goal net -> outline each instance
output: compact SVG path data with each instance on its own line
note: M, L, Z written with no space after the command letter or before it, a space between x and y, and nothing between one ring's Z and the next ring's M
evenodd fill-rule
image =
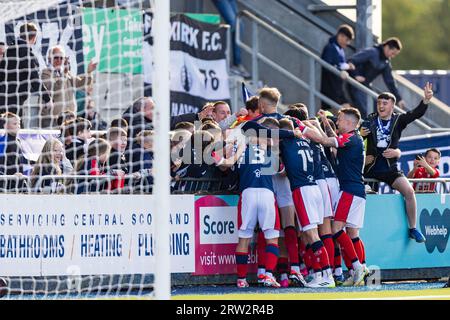
M149 41L153 18L157 20L154 1L146 0L101 1L87 0L24 0L1 1L0 6L0 295L9 298L40 299L135 295L154 298L155 280L163 279L163 286L169 287L170 268L167 262L169 251L176 256L182 241L182 225L190 224L190 213L183 207L191 199L179 197L168 212L169 172L157 176L153 169L159 162L162 173L169 167L169 111L160 110L158 106L168 105L168 86L160 88L148 86L146 79L154 68L168 75L168 63L162 66L152 54L153 46L158 45L156 38ZM177 261L183 258L181 253L173 262L175 268L186 265ZM167 4L167 34L170 28ZM158 185L168 186L155 190ZM169 219L173 226L169 231ZM168 298L166 293L159 298Z

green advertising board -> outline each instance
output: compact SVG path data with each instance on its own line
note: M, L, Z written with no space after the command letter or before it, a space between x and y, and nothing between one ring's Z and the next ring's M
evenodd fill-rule
M83 8L83 45L85 64L86 68L91 60L95 60L99 62L98 67L98 72L123 73L129 73L138 74L143 72L142 63L142 43L143 39L142 20L142 12L138 10L109 9Z

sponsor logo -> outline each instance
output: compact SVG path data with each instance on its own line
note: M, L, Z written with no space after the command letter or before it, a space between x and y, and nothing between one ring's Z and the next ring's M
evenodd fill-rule
M449 237L450 221L450 209L446 208L441 215L439 210L435 208L430 215L429 211L427 209L423 209L420 214L420 227L422 232L427 239L425 243L426 249L429 253L432 253L436 247L441 254L445 251Z
M200 244L230 244L237 243L238 239L237 212L237 207L202 207L200 210Z

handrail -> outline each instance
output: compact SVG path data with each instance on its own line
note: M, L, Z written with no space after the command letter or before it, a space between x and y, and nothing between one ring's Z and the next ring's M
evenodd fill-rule
M437 185L441 185L442 187L442 193L446 194L450 193L450 178L407 178L408 182L413 183L421 184L428 183L434 183ZM380 180L372 178L364 178L364 182L369 183L383 183Z
M346 82L367 94L371 97L376 99L379 94L368 88L349 76L345 78L342 78L342 72L330 64L323 60L318 56L297 42L281 32L247 10L243 10L238 13L236 27L236 43L243 49L252 55L253 59L258 58L294 81L298 83L304 88L310 91L310 99L309 104L312 106L316 104L311 100L311 95L316 96L339 110L341 106L332 100L325 96L315 89L315 85L310 85L315 83L315 79L313 74L310 74L310 84L308 84L285 69L281 67L260 53L259 52L255 53L251 48L241 41L240 22L243 15L254 21L253 28L256 28L256 24L259 24L268 30L308 56L312 59L314 68L314 63L317 63L327 70L340 77ZM445 131L445 129L433 128L428 125L418 118L415 123L427 131ZM395 105L394 110L400 113L405 113L407 112ZM315 71L310 66L310 73L315 73ZM253 41L255 44L258 40L253 37Z

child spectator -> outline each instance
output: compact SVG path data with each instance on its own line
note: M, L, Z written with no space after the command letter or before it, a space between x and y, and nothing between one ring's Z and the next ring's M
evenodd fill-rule
M75 170L77 175L83 175L87 176L87 179L76 179L75 192L77 194L89 192L96 192L104 190L108 184L103 181L88 179L89 176L97 176L106 175L106 168L111 149L109 142L103 139L96 139L90 142L86 154L84 154L77 160Z
M142 130L137 136L134 143L132 145L128 154L127 152L126 159L128 164L129 172L135 173L137 177L141 180L140 183L141 190L151 192L153 184L152 168L153 160L153 138L154 134L152 130Z
M23 155L20 141L17 136L20 129L20 122L21 120L19 116L11 112L2 113L0 120L2 125L5 130L5 135L0 137L0 174L7 175L16 175L20 177L24 172L23 166L27 162ZM16 181L10 181L6 183L7 189L13 189L17 187ZM5 187L5 180L0 180L1 187Z
M440 174L437 168L439 164L441 156L441 152L435 148L431 148L426 151L425 156L418 155L414 161L414 166L412 170L408 173L407 177L410 178L419 179L423 178L427 179L434 178L438 178ZM416 193L432 193L436 192L436 183L424 183L420 182L418 183L413 183L413 188Z
M110 128L121 128L125 130L126 131L128 131L128 123L126 119L122 118L116 118L118 119L113 119L110 124Z
M84 155L85 151L85 146L88 142L91 137L91 133L90 131L92 126L89 120L79 117L74 120L69 121L64 123L62 131L64 137L64 141L66 153L67 158L69 159L73 166L75 166L75 161L79 158Z
M119 179L112 181L112 189L120 189L124 187L125 183L123 176L128 173L127 164L125 154L127 147L128 136L126 131L121 128L110 128L107 133L108 142L110 143L111 147L111 152L108 161L107 166L108 174L113 175L119 176Z
M40 155L35 165L31 174L31 183L32 187L42 192L56 192L60 190L63 186L61 180L53 179L43 179L39 185L37 185L40 177L51 175L62 175L62 171L61 164L64 157L64 151L62 142L54 138L49 138L44 145Z

